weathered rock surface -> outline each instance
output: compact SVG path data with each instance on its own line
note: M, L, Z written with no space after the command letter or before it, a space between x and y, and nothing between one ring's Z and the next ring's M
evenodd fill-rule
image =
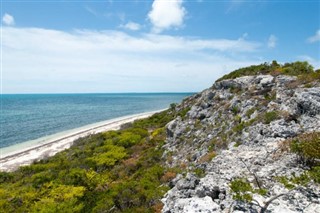
M305 168L297 163L295 155L282 150L283 141L303 133L315 131L320 131L320 87L304 88L303 86L292 88L291 84L296 81L296 77L284 76L259 75L238 78L233 80L226 80L216 83L210 88L184 101L176 110L189 108L187 114L174 120L167 125L167 142L164 146L166 151L164 156L169 166L185 168L189 171L184 178L180 176L172 185L172 189L168 192L162 200L164 204L163 212L169 213L178 212L260 212L265 203L276 196L284 194L269 204L266 212L302 212L311 213L320 212L320 186L312 182L304 186L300 186L290 190L277 180L280 176L290 177L302 175ZM236 201L230 188L230 182L238 178L246 178L256 190L260 187L267 190L266 194L262 195L256 192L252 192L253 201L248 203ZM199 178L192 174L202 171Z

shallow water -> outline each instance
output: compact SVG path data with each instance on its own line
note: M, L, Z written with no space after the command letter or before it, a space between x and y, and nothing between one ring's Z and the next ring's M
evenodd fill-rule
M150 111L158 110L169 107L170 103L177 103L187 96L191 95L191 93L156 93L154 94L59 94L15 95L1 95L0 134L1 143L0 148L7 147L27 141L34 140L39 143L42 137L48 138L58 136L52 134L64 134L68 131L88 125L119 117Z

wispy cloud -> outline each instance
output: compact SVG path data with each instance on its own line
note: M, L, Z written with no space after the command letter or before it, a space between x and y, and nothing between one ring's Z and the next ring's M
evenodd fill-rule
M99 13L95 10L92 8L88 6L85 6L84 9L91 14L97 17L99 16Z
M267 45L268 45L269 48L275 48L277 45L278 38L274 35L270 35L268 41Z
M319 41L320 41L320 28L316 33L316 34L308 38L307 40L309 43L313 43Z
M104 17L114 19L114 18L119 19L123 24L126 20L126 13L122 12L107 12L109 13L104 13L103 15Z
M15 25L15 21L13 16L7 13L6 12L2 18L2 22L6 25L11 26Z
M241 38L235 40L225 39L197 39L154 34L148 34L137 36L132 36L119 31L101 31L79 30L70 33L61 31L36 28L23 28L3 27L3 92L12 92L122 92L135 91L139 92L162 91L198 91L211 85L215 79L224 73L239 67L260 62L254 58L250 52L259 50L261 44Z
M125 29L135 31L137 31L141 29L141 25L137 23L133 22L129 21L131 22L129 22L123 25L121 25L118 27Z
M166 1L160 0L154 0L153 4L152 5L152 10L149 12L148 17L151 22L153 26L153 32L159 33L163 31L163 30L167 30L173 28L178 28L182 26L183 26L184 19L186 14L186 10L183 6L183 1L181 0L170 0Z
M230 13L230 12L238 10L245 2L244 0L231 0L228 5L226 12L226 13Z

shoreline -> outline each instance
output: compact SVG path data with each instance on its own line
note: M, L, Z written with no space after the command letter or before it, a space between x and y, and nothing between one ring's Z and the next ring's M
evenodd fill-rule
M53 134L58 136L50 138L50 136L47 137L48 139L44 139L45 137L39 139L27 142L21 143L23 145L27 145L27 146L19 150L8 151L2 155L3 149L9 150L13 147L19 147L19 144L13 146L7 147L1 149L0 164L0 171L4 171L8 172L13 171L19 168L20 166L29 165L35 161L48 157L55 155L55 154L64 150L70 148L74 141L82 137L112 130L118 130L123 124L130 123L136 120L146 118L151 116L156 113L163 111L164 109L159 110L120 117L77 128L75 129L66 131L61 134ZM34 144L36 141L39 143Z

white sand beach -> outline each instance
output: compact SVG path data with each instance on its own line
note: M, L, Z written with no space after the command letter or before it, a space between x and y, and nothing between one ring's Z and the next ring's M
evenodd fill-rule
M134 120L146 118L162 110L155 111L149 112L122 117L101 122L75 129L51 136L36 140L1 149L0 168L1 171L11 171L15 170L21 166L28 165L37 160L42 159L46 157L52 156L59 152L69 148L73 143L76 139L87 136L87 135L94 134L111 130L115 130L119 129L122 124L133 122Z

